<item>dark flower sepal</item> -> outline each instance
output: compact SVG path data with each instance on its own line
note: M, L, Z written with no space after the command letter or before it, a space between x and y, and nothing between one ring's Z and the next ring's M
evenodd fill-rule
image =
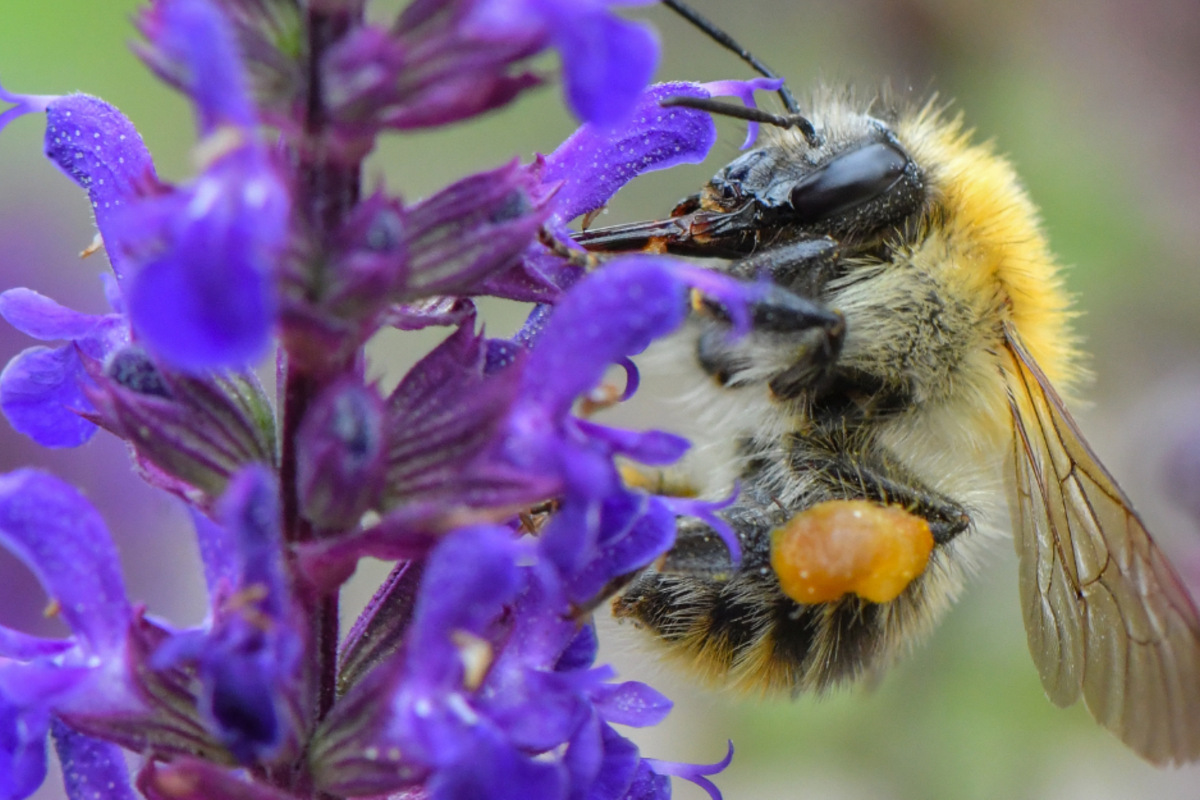
M398 303L432 295L479 293L479 283L516 265L521 255L537 238L540 229L552 212L551 200L555 186L543 179L540 163L525 167L515 161L499 169L470 176L409 207L406 216L408 271L406 279L394 298Z
M338 666L338 694L344 694L361 679L391 658L400 650L413 615L427 556L438 540L431 539L423 554L399 562L377 590L344 639L339 653Z
M409 266L409 229L406 209L400 201L379 190L364 199L351 211L338 234L333 260L323 281L321 307L343 320L371 319L378 310L395 301L407 281Z
M532 72L511 70L511 65L532 53L538 43L517 40L505 47L482 47L452 28L440 37L412 43L381 27L365 26L337 44L324 61L330 108L344 138L369 140L379 128L414 129L450 123L505 105L525 90L542 83Z
M385 324L403 331L414 331L433 326L460 326L469 318L475 317L476 311L475 305L470 299L451 296L435 296L403 304L394 305L388 312L384 320Z
M479 454L488 446L515 398L520 371L518 366L491 373L486 372L487 340L475 331L472 317L410 370L387 399L388 439L385 507L438 498L457 505L472 506L475 497L489 504L511 505L538 500L532 490L513 498L503 497L508 482L502 479L496 485L494 495L485 498L488 464L477 464Z
M155 481L158 486L178 493L180 481L212 498L219 496L232 475L244 464L275 462L274 422L270 404L258 380L251 373L222 375L192 376L162 368L151 355L136 347L125 347L111 354L105 362L84 358L84 365L91 380L84 393L95 410L85 417L131 443L139 457L170 478L165 482ZM196 500L197 496L188 491L185 499Z
M148 800L259 800L296 800L296 796L254 780L243 772L231 770L224 766L189 757L181 757L166 763L148 760L137 776L137 790Z

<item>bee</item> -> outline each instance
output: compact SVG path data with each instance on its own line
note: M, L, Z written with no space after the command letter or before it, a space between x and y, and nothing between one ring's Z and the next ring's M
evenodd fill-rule
M700 300L681 342L703 377L711 447L724 448L724 471L711 482L740 484L738 499L721 514L742 545L738 563L708 524L681 520L673 549L613 599L614 616L648 630L710 683L763 692L821 692L883 671L930 630L958 593L1000 498L1007 498L1029 646L1047 695L1060 707L1083 699L1096 720L1151 763L1178 763L1200 759L1200 620L1193 602L1118 485L1087 444L1058 390L1073 390L1082 373L1068 296L1032 203L1009 163L933 104L893 109L857 103L848 93L818 92L804 114L785 87L779 93L789 113L781 115L707 99L679 98L674 103L766 123L758 141L664 219L583 231L576 239L592 252L646 250L722 260L717 270L771 287L752 312L751 333L734 339L722 310ZM664 1L769 78L775 74L721 31L677 0Z

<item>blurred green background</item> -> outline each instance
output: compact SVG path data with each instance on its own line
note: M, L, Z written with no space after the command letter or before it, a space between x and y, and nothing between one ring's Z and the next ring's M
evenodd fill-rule
M1200 585L1200 530L1166 495L1173 446L1200 428L1200 285L1195 239L1200 229L1200 5L1193 0L1098 0L1086 3L984 2L980 0L846 0L835 4L788 0L695 1L695 5L784 75L801 98L812 83L852 83L868 95L886 80L897 93L921 99L936 91L1012 158L1041 207L1050 239L1066 264L1097 377L1078 416L1089 438L1194 587ZM747 701L700 692L654 661L634 633L603 625L607 654L628 678L648 679L678 702L664 726L634 733L650 756L715 762L732 737L738 756L718 781L727 798L918 799L935 798L1192 798L1200 796L1200 769L1158 770L1141 763L1077 707L1062 712L1045 701L1023 639L1011 546L1004 540L934 638L875 687L816 700ZM186 103L153 80L129 53L131 0L4 0L0 45L0 81L11 91L37 93L87 91L117 104L136 122L166 178L183 180L190 173L191 119ZM183 624L203 616L202 590L183 513L128 474L123 448L103 435L79 451L45 454L5 428L0 433L0 470L37 461L87 489L121 540L131 592L157 613ZM103 259L77 260L93 234L86 199L40 156L41 123L37 117L18 120L0 138L0 286L28 285L80 309L103 310L98 282ZM370 161L369 178L415 200L459 175L552 149L574 127L552 86L473 124L387 141ZM732 157L742 136L738 123L722 123L722 141L707 164L647 177L623 191L600 224L661 215ZM661 79L749 77L748 69L661 8L631 9L659 26L665 53ZM38 615L46 600L30 576L0 555L0 621L43 633L59 630ZM377 374L396 376L437 338L388 335L375 350ZM641 425L670 424L670 387L646 376ZM492 333L507 333L523 310L497 305L488 309ZM0 329L0 357L6 359L29 342ZM356 585L365 592L380 569L363 569ZM679 785L678 797L703 797L694 787ZM399 3L379 3L372 12L383 17ZM57 797L61 789L52 782L38 796Z

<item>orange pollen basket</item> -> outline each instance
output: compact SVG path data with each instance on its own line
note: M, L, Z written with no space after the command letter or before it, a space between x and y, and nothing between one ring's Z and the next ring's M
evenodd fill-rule
M798 514L772 534L771 564L786 595L803 604L830 602L850 593L872 602L881 603L895 599L926 567L934 542L927 521L897 506L886 506L863 500L831 500L816 505Z

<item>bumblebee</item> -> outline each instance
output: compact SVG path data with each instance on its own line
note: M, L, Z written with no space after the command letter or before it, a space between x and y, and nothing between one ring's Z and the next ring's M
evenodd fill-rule
M864 105L847 93L817 92L803 115L784 89L785 116L689 97L676 103L767 123L759 141L664 219L585 231L577 239L591 251L647 250L723 260L717 270L771 287L753 312L751 333L734 339L723 311L699 301L681 345L702 374L711 448L723 449L725 472L709 476L710 485L740 484L738 500L721 513L742 545L737 563L709 525L681 520L674 548L613 600L614 615L649 631L710 683L763 692L819 692L883 671L930 630L961 588L977 547L1005 495L1019 563L1021 600L1031 653L1049 698L1062 707L1083 698L1095 719L1155 764L1200 759L1200 615L1116 482L1089 448L1061 397L1082 377L1069 300L1033 205L1009 163L931 103L910 109ZM681 3L666 1L771 78L771 71Z

